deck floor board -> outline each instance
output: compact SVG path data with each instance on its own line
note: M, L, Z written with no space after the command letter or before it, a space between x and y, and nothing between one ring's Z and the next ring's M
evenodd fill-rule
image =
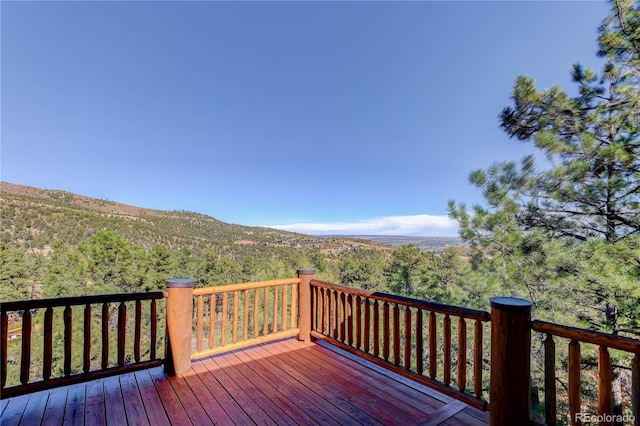
M98 424L127 425L206 425L210 424L231 425L335 424L346 425L409 425L414 424L464 426L488 424L488 415L440 393L324 344L300 342L294 339L286 339L218 355L192 362L191 369L181 375L168 376L158 367L2 400L0 422L4 426L25 424L90 425Z

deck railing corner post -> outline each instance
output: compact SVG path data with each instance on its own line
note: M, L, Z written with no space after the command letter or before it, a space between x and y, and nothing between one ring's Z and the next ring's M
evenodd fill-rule
M310 341L311 325L312 312L311 305L311 290L310 281L316 278L316 269L298 269L297 273L300 280L298 288L298 326L299 330L298 339L306 342Z
M490 426L523 425L531 423L530 378L531 330L531 315L532 303L526 300L507 297L490 298L491 306L491 351L490 394Z
M165 363L165 371L170 374L179 374L186 371L190 368L191 358L192 334L193 302L193 290L194 284L193 280L181 278L182 279L171 279L166 281L167 292L166 311L166 325L168 342Z

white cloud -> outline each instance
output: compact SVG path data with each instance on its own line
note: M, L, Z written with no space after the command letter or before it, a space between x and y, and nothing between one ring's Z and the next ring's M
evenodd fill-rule
M289 231L317 235L383 235L406 236L457 236L458 225L456 221L450 219L446 216L426 215L409 215L405 216L391 216L351 222L316 223L299 223L284 225L267 225L267 227Z

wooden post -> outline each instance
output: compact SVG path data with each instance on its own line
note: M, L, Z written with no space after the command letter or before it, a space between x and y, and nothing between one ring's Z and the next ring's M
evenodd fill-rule
M191 358L192 332L193 302L193 288L194 282L189 279L171 279L166 282L168 294L166 305L167 312L166 316L167 324L166 323L168 341L167 350L167 354L165 362L165 370L170 374L179 374L186 371L190 368Z
M491 308L491 361L490 384L490 426L523 425L531 424L530 387L531 320L531 313L532 303L526 300L506 297L490 298Z
M298 289L298 324L299 330L298 339L306 342L310 342L311 322L311 317L312 313L311 306L311 300L310 281L316 278L316 269L299 269L297 272L300 281Z

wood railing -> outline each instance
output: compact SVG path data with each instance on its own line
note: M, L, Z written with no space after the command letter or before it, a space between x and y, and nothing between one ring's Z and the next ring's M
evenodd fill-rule
M151 293L121 294L59 298L6 302L0 305L0 354L1 397L5 398L44 389L150 367L163 364L157 355L158 329L157 300L164 297L162 291ZM9 348L9 318L21 319L19 348ZM19 369L19 384L7 383L8 373L11 368ZM32 353L32 345L37 337L42 339L42 353ZM74 343L74 330L77 337L82 329L81 342ZM58 366L54 360L62 360L62 365ZM58 339L62 340L62 345L54 344ZM78 355L78 350L83 354L80 362ZM143 314L143 302L148 310ZM143 322L150 328L143 330ZM93 350L98 342L100 350ZM149 344L142 347L143 340ZM133 315L128 313L133 308Z
M631 378L631 422L640 425L640 340L632 339L531 320L532 302L511 298L491 298L491 313L487 312L348 287L316 280L315 269L301 269L295 278L194 289L191 279L167 280L167 293L123 294L9 302L1 304L1 398L158 365L164 362L167 373L179 374L190 369L191 360L242 347L297 335L299 340L321 339L475 407L489 411L492 425L531 424L531 372L532 332L545 333L545 417L548 425L558 422L556 387L556 338L568 339L568 398L571 423L581 425L580 411L592 409L581 404L581 344L598 346L598 412L606 421L612 413L612 366L610 350L619 351L630 361ZM157 355L159 328L157 300L166 297L166 353L163 361ZM21 341L9 342L9 318L21 318ZM7 384L8 367L17 368L17 384ZM34 338L43 338L40 359L33 351ZM56 333L61 336L62 350L54 351ZM8 355L11 344L21 355ZM83 355L81 362L73 359L79 352ZM74 330L82 336L74 341ZM143 323L148 324L149 331L143 330ZM38 358L42 365L33 367Z
M633 421L637 426L640 422L640 340L633 339L540 321L532 321L532 329L537 332L545 333L544 348L545 423L550 426L557 424L558 416L557 408L556 365L556 344L554 336L568 340L568 364L567 368L568 382L568 398L569 420L573 425L592 422L588 418L596 417L600 424L609 425L622 422L626 424ZM628 355L629 363L626 367L631 370L631 405L630 409L632 414L621 412L614 414L612 395L612 367L610 349L621 351ZM583 361L581 354L581 344L592 344L598 347L597 413L592 410L585 410L581 402L581 376Z
M235 284L195 289L193 293L194 298L195 334L195 351L192 351L191 358L198 359L222 352L264 342L297 335L299 331L297 325L298 310L297 305L299 278L285 279Z
M483 348L484 323L491 319L488 312L458 307L382 293L363 290L320 281L311 280L312 310L311 335L316 338L327 340L347 350L428 385L471 405L486 410L489 404L483 397ZM467 333L467 321L471 323L473 333ZM474 383L471 387L468 378Z

